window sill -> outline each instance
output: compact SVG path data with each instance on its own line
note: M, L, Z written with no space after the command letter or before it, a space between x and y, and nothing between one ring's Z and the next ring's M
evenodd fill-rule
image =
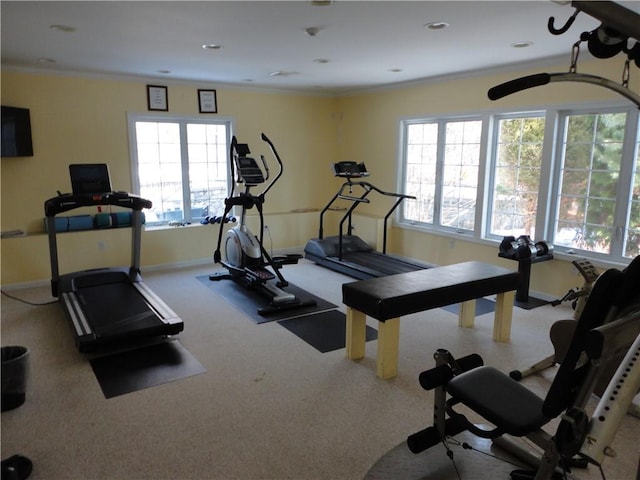
M500 241L491 239L484 239L475 237L471 232L455 232L420 226L404 222L394 222L394 226L401 229L411 230L415 232L464 241L475 244L495 248L497 257ZM604 259L596 255L591 256L587 253L568 253L562 250L558 251L557 246L553 253L554 260L570 262L580 258L584 258L590 261L596 267L600 269L607 269L611 268L622 269L626 267L629 263L619 262L612 260Z

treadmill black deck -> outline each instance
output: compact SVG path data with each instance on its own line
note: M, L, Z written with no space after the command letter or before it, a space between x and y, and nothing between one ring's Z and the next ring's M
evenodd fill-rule
M364 279L375 278L389 275L414 271L435 267L435 265L404 257L378 252L358 237L345 234L342 238L342 253L340 257L340 242L339 237L329 237L321 239L313 239L308 242L305 248L305 254L306 258L322 266L358 279Z
M76 337L76 344L80 352L89 352L112 346L128 346L144 338L168 336L180 333L184 327L182 320L140 280L129 281L127 275L120 270L99 269L95 271L78 272L69 276L63 276L61 283L66 288L59 296Z
M99 337L115 335L121 330L130 333L141 330L143 331L164 325L132 284L128 283L115 283L80 289L76 292L85 312L90 321L95 333Z

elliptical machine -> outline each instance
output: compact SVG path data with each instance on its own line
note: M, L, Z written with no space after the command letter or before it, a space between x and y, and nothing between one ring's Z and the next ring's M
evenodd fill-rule
M283 164L273 144L263 132L260 138L269 145L270 149L278 164L279 172L266 186L260 194L255 195L250 192L251 188L267 183L270 175L268 165L263 155L260 155L262 169L254 158L248 156L251 152L247 144L237 142L236 137L232 138L230 149L230 165L233 181L231 194L225 201L225 209L222 218L227 218L234 206L242 207L238 224L227 231L224 241L225 260L222 260L221 251L224 222L220 222L217 245L214 255L214 262L220 264L227 269L228 273L215 273L209 276L209 280L231 279L244 286L253 289L269 300L269 306L257 309L260 316L281 311L313 306L317 303L313 300L302 301L293 294L282 289L289 285L280 271L283 264L297 263L300 255L286 255L273 259L263 246L263 235L264 229L263 206L266 194L283 174ZM258 212L260 224L260 237L253 234L246 223L246 213L255 206ZM236 184L244 184L245 189L234 196Z

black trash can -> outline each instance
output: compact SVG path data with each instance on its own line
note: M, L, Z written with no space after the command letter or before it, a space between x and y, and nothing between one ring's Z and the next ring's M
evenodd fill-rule
M26 398L26 390L29 371L28 357L30 352L28 348L23 346L7 346L1 348L1 411L7 411L18 407L24 403Z

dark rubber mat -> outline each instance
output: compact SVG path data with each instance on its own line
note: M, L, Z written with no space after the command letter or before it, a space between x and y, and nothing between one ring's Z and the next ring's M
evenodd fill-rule
M209 288L248 316L258 324L269 322L282 320L328 310L336 308L336 305L322 299L290 283L284 290L295 295L297 299L304 302L309 301L314 301L315 305L283 310L263 315L258 313L259 308L269 308L269 303L266 298L254 290L244 287L229 279L210 281L208 275L195 277Z
M184 378L206 372L206 370L190 352L184 348L178 340L172 340L123 352L108 355L93 359L90 362L97 379L106 398L111 398Z
M345 314L337 310L334 310L290 319L278 322L282 326L318 350L323 353L345 348L346 322ZM373 328L367 325L366 328L366 341L377 340L377 331Z
M495 301L484 298L476 299L476 308L475 315L478 316L495 311ZM460 304L454 304L449 306L440 307L452 313L459 314Z
M453 438L447 437L447 444L451 451L451 458L447 453L446 449L441 443L419 454L415 454L410 451L405 440L389 451L373 465L363 480L447 480L469 479L480 480L509 479L511 471L527 467L521 467L522 462L506 451L493 445L491 440L477 437L465 431ZM469 448L463 447L463 442L467 444ZM571 475L568 479L576 479Z

